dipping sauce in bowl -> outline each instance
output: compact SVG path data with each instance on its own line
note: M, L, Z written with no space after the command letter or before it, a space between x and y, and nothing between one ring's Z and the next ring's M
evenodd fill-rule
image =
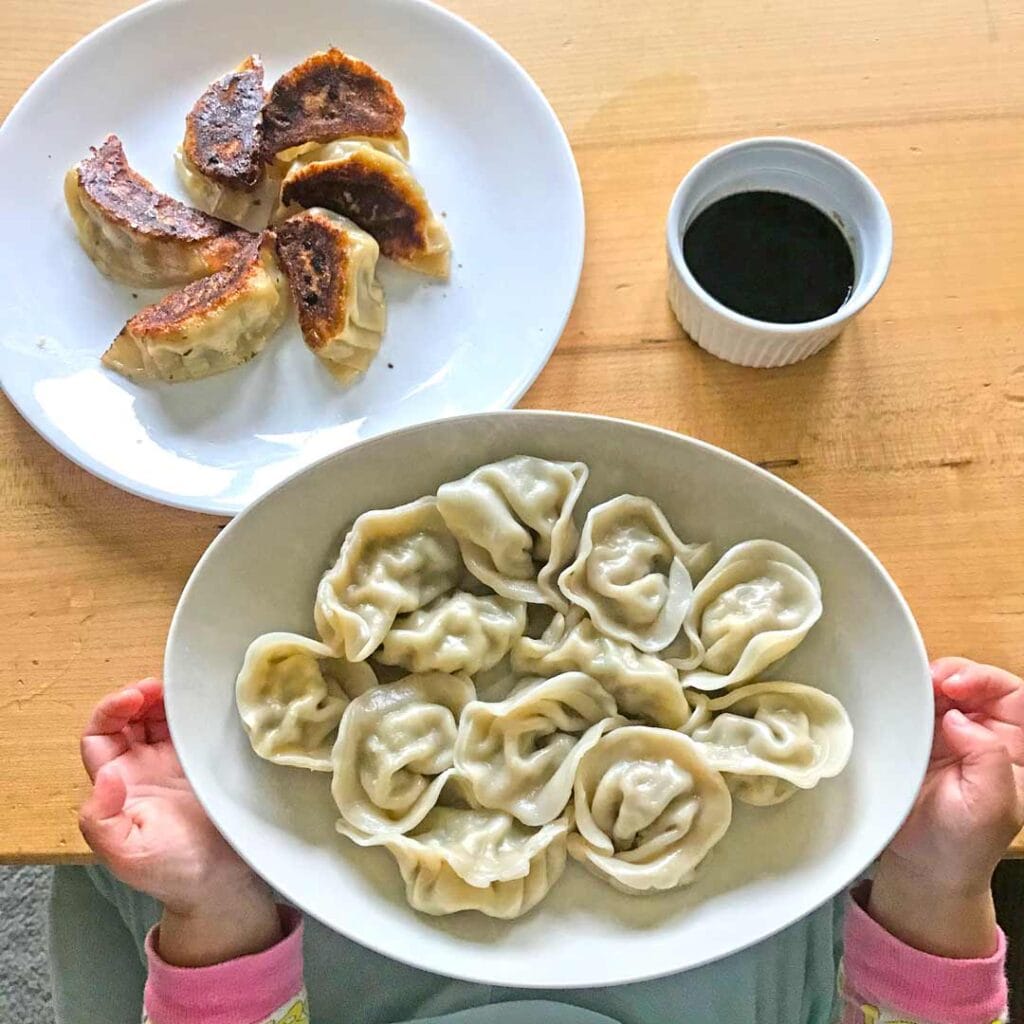
M729 144L708 154L687 172L673 196L667 219L668 300L685 333L700 347L723 360L750 367L778 367L798 362L826 347L875 296L886 276L893 252L892 224L882 196L861 170L837 153L807 141L782 137L758 137Z
M750 318L775 323L802 323L821 319L834 313L849 299L855 280L854 258L849 242L835 221L812 203L781 192L761 190L736 193L717 200L700 212L688 226L683 237L683 257L700 286L723 305Z

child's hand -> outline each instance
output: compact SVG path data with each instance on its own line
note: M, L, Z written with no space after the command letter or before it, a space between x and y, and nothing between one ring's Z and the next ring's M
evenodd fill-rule
M931 760L926 778L910 816L890 846L889 851L920 872L952 887L969 890L988 889L993 871L1015 835L1024 827L1024 681L1003 670L954 657L935 662L931 668L936 702L936 728Z
M891 931L914 934L913 945L949 956L987 955L996 935L989 891L993 871L1024 822L1024 681L1008 672L959 658L945 658L932 665L936 707L935 738L928 772L912 812L880 861L869 910ZM941 938L932 918L946 917L952 933Z
M276 908L264 885L227 844L204 813L185 777L170 739L163 705L162 682L149 678L105 697L95 709L81 741L82 760L94 786L79 813L81 833L100 859L121 881L156 898L166 907L160 934L160 952L167 961L191 966L223 960L273 944L280 932Z

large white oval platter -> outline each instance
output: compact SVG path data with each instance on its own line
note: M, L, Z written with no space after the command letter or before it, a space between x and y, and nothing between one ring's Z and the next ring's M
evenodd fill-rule
M658 429L597 417L553 413L507 412L438 422L377 438L326 459L272 492L229 525L205 554L185 589L170 630L165 666L166 695L171 731L187 774L206 809L233 846L284 895L317 919L367 946L425 970L496 985L567 988L625 983L695 967L760 941L811 911L853 880L878 854L911 808L930 750L933 706L925 651L913 617L890 577L867 548L836 519L790 486L757 467L709 445ZM825 613L804 644L772 670L772 677L813 683L841 698L856 728L852 760L842 775L773 809L737 806L734 825L688 889L643 898L619 894L572 863L547 899L521 921L497 922L469 912L442 919L419 915L407 906L397 868L385 851L360 849L336 834L329 775L277 767L253 755L234 708L234 681L249 641L264 632L281 628L313 635L312 607L318 577L335 558L345 529L359 513L412 500L482 464L518 453L585 461L592 471L577 513L624 491L655 498L684 539L712 540L719 550L743 539L765 537L788 543L812 564L822 579Z

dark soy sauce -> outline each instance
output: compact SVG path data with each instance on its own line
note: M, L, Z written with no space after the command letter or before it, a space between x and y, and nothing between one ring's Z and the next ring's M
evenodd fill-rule
M773 323L800 323L820 319L837 311L850 296L854 281L854 260L850 245L837 224L814 205L783 193L767 191L753 191L730 195L711 204L690 223L683 236L683 257L698 283L715 299L738 314Z

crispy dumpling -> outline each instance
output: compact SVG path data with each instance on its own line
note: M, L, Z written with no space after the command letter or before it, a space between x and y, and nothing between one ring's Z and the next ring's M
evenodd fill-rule
M376 656L377 660L385 664L400 665L414 672L436 671L457 672L473 675L494 667L506 656L513 642L522 635L526 625L526 612L524 603L493 595L480 596L458 591L438 598L427 606L397 618Z
M259 637L250 644L236 682L236 704L254 752L273 763L319 771L332 771L331 753L338 725L348 702L378 684L373 671L366 663L349 663L337 657L322 643L296 634L273 632Z
M573 806L576 832L569 836L569 854L618 889L631 893L650 893L692 883L695 869L725 834L733 817L731 797L722 775L709 765L698 745L679 732L640 726L628 726L606 734L582 759L575 779Z
M794 788L811 789L822 779L837 776L849 761L854 731L844 707L835 697L816 688L792 682L767 682L743 686L707 703L713 719L689 732L712 767L736 779L731 785L736 798L762 806L781 802L794 792Z
M559 571L571 559L579 534L572 514L590 472L585 464L576 462L557 462L521 455L480 467L463 479L443 484L437 491L438 509L458 542L467 568L474 576L502 596L531 603L546 604L563 612L569 606L554 584Z
M384 845L396 859L405 884L407 901L415 910L432 915L444 915L472 909L495 918L510 919L522 916L545 897L565 869L568 822L564 817L537 829L527 828L503 811L437 806L406 834L387 834L368 837L339 823L339 830L361 846Z
M337 140L298 156L288 168L282 184L281 199L284 209L323 207L348 217L377 240L382 255L421 273L442 278L449 276L451 243L444 227L431 210L423 188L404 161L365 141Z
M573 780L581 758L607 730L621 723L614 699L594 679L580 672L569 672L519 688L501 703L473 702L464 710L455 747L455 765L458 773L468 781L480 806L508 812L528 826L544 825L561 815L571 795Z
M348 219L328 210L313 208L290 218L276 228L278 258L288 280L305 343L339 381L347 383L366 371L379 349L386 320L386 304L384 294L375 274L379 250L377 242Z
M440 514L435 498L424 498L395 508L369 511L358 517L346 536L336 563L321 577L313 615L320 635L333 650L344 651L349 661L364 661L382 642L399 614L415 611L456 586L464 571L457 544Z
M280 326L289 308L287 285L277 265L270 240L253 238L251 244L226 268L170 294L132 317L102 357L103 364L136 381L161 380L172 382L201 379L242 365L259 353Z
M403 156L408 157L408 142L403 129L405 111L391 84L369 65L332 47L326 51L315 53L279 78L272 88L263 113L263 141L265 160L269 161L282 152L311 143L323 144L337 139L359 137L382 140L395 146Z
M411 675L392 683L375 687L353 700L344 713L332 753L333 769L332 794L346 826L366 835L406 832L419 823L436 803L452 769L454 747L461 711L474 699L474 687L468 678L438 673Z
M252 231L259 231L267 226L276 207L281 177L279 168L265 164L262 143L262 114L264 101L263 66L260 57L253 55L209 86L199 98L187 116L184 139L175 156L178 174L185 191L201 210Z
M604 635L579 609L572 609L567 615L557 614L541 638L522 637L513 645L511 662L513 669L522 675L546 677L569 671L585 672L597 681L611 694L623 715L669 729L682 728L691 718L691 710L675 669L666 662L651 654L642 653L624 641Z
M708 572L695 589L683 623L682 650L666 652L665 658L684 671L684 686L710 691L746 682L799 645L822 614L821 585L809 563L783 544L763 539L744 542L731 548Z
M594 623L603 633L629 643L645 653L655 653L669 646L679 633L693 590L691 575L705 571L712 560L709 544L687 544L680 540L659 507L650 498L623 494L591 509L584 524L576 560L559 575L558 586L568 600L587 611Z
M112 278L129 285L152 288L170 287L188 283L226 268L254 238L233 225L185 205L159 191L128 165L120 139L111 134L99 148L91 148L90 155L69 170L65 178L65 199L82 246L99 269Z

